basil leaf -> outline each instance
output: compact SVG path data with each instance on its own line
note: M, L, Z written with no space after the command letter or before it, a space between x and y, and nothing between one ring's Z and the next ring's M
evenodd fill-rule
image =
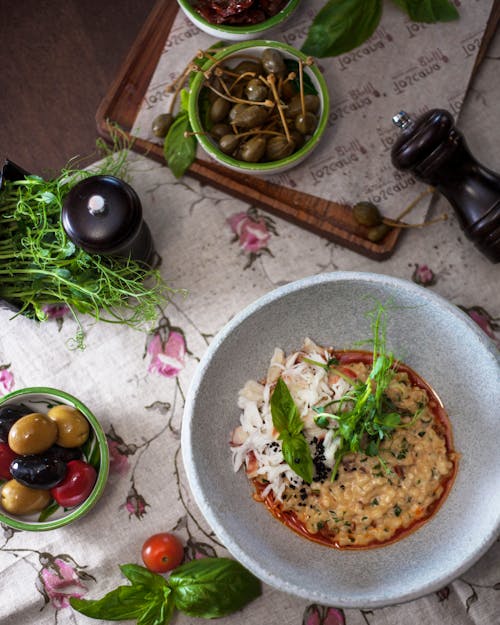
M146 588L142 586L120 586L98 600L91 600L79 599L75 597L70 597L70 604L74 609L88 617L107 620L122 620L139 618L144 611L148 603L148 595L151 592Z
M196 150L196 140L194 136L185 137L183 133L191 131L188 114L182 110L176 117L167 134L164 144L164 153L167 164L176 178L180 178L194 161Z
M204 558L197 560L193 560L182 565L174 570L169 577L169 584L173 591L174 603L178 609L190 616L209 618L216 618L224 616L241 609L248 603L262 594L260 581L236 561L226 558Z
M409 16L413 21L420 22L433 23L443 21L451 21L459 18L459 14L455 6L448 0L393 0L398 6L407 12Z
M335 56L347 52L360 45L371 36L379 24L382 13L382 0L329 0L314 18L305 41L302 47L304 53L317 57Z
M142 566L134 564L126 564L120 565L120 569L123 575L133 584L147 586L150 590L165 589L169 590L167 582L161 575L150 571L146 568Z
M313 475L314 467L309 446L303 435L299 434L295 436L285 436L283 440L282 447L283 455L286 462L294 472L306 482L311 483L313 479Z
M270 403L272 418L274 427L281 433L286 431L291 435L299 434L303 428L303 424L298 410L287 386L283 379L279 378L276 384Z
M300 91L299 64L298 62L292 59L284 59L286 70L288 74L293 72L297 77L291 81L294 86L297 93L301 92ZM317 95L318 93L309 75L305 72L303 72L303 85L304 93L307 94Z

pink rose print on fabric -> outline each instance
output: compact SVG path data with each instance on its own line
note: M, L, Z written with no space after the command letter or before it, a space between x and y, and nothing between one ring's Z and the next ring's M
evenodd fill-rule
M234 235L233 242L238 242L241 249L244 253L248 255L248 260L245 268L249 267L263 252L272 255L268 247L267 247L272 234L278 235L274 222L269 216L261 214L253 207L244 212L235 213L226 220Z
M500 338L497 334L500 330L500 320L491 316L485 309L479 306L473 306L469 308L461 306L459 307L468 314L485 333L485 334L491 338L498 348L500 348Z
M416 264L415 269L412 276L412 280L416 283L422 286L426 287L434 285L436 283L437 279L433 271L425 264L422 265Z
M151 357L151 361L148 370L151 374L154 372L169 378L176 377L183 369L185 365L186 345L184 337L182 334L176 331L170 331L167 340L163 341L159 332L154 335L147 348L147 352Z
M312 604L305 609L303 618L302 625L346 625L345 616L343 610L331 607L321 606L323 605Z
M134 485L133 484L127 496L124 506L129 514L129 519L133 516L140 520L145 516L146 512L146 507L149 507L149 505L146 501L143 496L139 494Z
M46 603L51 603L54 608L58 610L69 606L69 599L72 597L82 598L88 590L81 580L95 580L95 578L83 571L79 565L68 555L63 555L53 556L48 553L40 553L40 560L42 567L38 576L38 588L44 597Z
M14 384L14 376L10 370L9 372L10 364L5 365L0 365L0 395L4 395L8 393L13 390Z
M128 457L136 453L138 447L134 444L128 444L117 434L113 426L111 425L109 430L106 434L107 441L110 454L110 472L115 473L120 475L124 475L128 472L130 465Z

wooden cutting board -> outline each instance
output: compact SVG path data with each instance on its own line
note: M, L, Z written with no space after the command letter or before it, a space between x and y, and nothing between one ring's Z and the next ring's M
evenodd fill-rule
M211 161L197 158L188 171L191 176L320 235L343 246L375 260L384 260L392 255L401 236L401 229L392 229L382 241L373 244L366 237L366 228L357 224L352 215L352 207L275 184L263 178L241 175ZM106 139L111 140L109 123L116 124L132 139L131 130L157 65L178 10L178 4L172 0L159 0L145 23L96 114L98 133ZM495 0L474 69L478 67L500 20L500 0ZM165 162L161 145L134 136L133 149L161 163Z

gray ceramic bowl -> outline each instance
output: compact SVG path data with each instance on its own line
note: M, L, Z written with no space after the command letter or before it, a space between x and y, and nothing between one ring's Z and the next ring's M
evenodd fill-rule
M339 607L376 607L410 600L439 589L470 567L492 545L500 529L500 491L498 487L500 418L497 410L500 403L500 357L494 345L460 310L437 295L409 282L375 274L339 272L303 279L269 293L234 318L213 340L196 371L187 399L182 432L183 457L192 492L207 521L231 554L267 584L312 601ZM451 419L456 450L461 454L457 476L451 492L437 513L421 528L396 543L379 548L359 551L339 551L313 543L293 533L252 498L252 488L243 472L233 473L229 445L230 432L238 423L237 393L247 379L259 377L266 369L275 345L287 350L299 347L305 335L320 343L345 348L371 335L366 313L376 299L396 306L389 316L387 332L388 347L428 381L441 398Z

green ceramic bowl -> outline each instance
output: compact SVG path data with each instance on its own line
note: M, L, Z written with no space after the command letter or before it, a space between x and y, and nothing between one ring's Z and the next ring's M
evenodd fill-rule
M241 41L258 38L266 34L289 18L296 8L300 0L290 0L283 9L271 18L255 25L246 25L236 26L212 24L202 17L195 9L196 0L178 0L178 4L187 17L204 32L210 35L226 41Z
M219 163L233 170L245 174L268 175L279 174L296 166L308 157L318 144L327 126L329 110L329 94L326 82L317 66L314 64L309 66L304 66L304 73L312 83L320 100L320 108L318 114L318 124L313 134L301 148L288 157L277 161L252 163L241 161L221 151L214 140L207 134L201 118L200 95L204 87L205 78L203 72L198 72L191 84L188 108L190 123L193 130L196 134L198 141L207 154ZM234 44L214 54L213 58L202 67L206 71L215 63L223 61L225 66L231 67L241 61L241 55L260 57L265 49L273 48L279 51L285 59L306 61L308 57L300 51L282 42L263 40L256 40Z
M0 507L0 522L17 530L38 531L52 530L68 524L84 516L96 503L102 495L108 477L109 465L109 452L106 437L102 428L95 416L83 403L71 395L63 391L45 387L32 387L14 391L0 398L0 407L12 404L20 404L25 405L37 412L46 413L52 406L65 404L77 409L85 416L90 425L90 434L88 440L82 447L83 459L94 466L97 472L97 478L94 488L86 500L79 505L69 509L65 509L55 503L49 505L46 510L28 515L13 515Z

